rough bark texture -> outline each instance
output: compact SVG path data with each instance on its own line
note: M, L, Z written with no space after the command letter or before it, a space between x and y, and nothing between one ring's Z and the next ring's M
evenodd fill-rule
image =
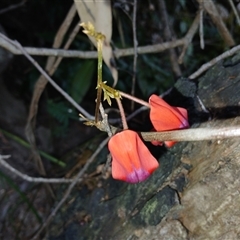
M72 195L71 203L61 210L50 227L50 239L72 239L138 239L145 240L162 239L173 240L190 239L194 240L207 239L240 239L240 197L239 193L240 177L240 138L217 141L187 142L177 144L172 148L166 151L161 149L160 168L154 173L150 179L143 183L132 185L110 180L106 181L105 185L96 189L89 195L83 190L76 190ZM184 79L178 81L175 89L169 97L169 101L188 108L192 127L234 126L240 124L240 71L239 55L237 55L227 63L220 63L215 66L199 79L198 88L192 83ZM202 112L195 93L201 98L206 108L210 110L211 119L207 114ZM162 189L161 187L166 180L173 173L171 187L167 186Z

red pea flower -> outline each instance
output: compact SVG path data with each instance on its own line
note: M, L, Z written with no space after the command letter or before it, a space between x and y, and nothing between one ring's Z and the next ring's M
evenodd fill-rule
M129 130L125 130L116 134L109 140L108 147L110 152L112 156L112 174L113 178L131 183L137 183L145 180L157 169L159 165L158 161L154 158L140 138L136 132Z
M182 129L187 128L189 127L187 110L183 108L171 106L167 103L161 98L156 95L152 95L149 99L150 109L150 119L156 131L164 131ZM164 142L167 147L171 147L177 142L171 141L166 141ZM162 145L162 143L161 142L153 141L152 144L157 145Z

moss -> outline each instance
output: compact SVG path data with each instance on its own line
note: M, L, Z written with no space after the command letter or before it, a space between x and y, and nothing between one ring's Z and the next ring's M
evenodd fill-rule
M174 199L175 197L175 192L173 189L166 187L160 192L159 192L152 198L146 203L134 220L133 220L135 224L149 225L153 225L154 226L160 223L161 220L172 207L175 203Z

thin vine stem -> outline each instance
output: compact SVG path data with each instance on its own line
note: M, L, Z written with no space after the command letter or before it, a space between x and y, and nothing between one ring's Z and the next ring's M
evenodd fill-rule
M145 101L131 95L123 92L119 91L120 95L124 97L140 104L149 108L150 108L150 107L149 103Z
M101 100L102 90L101 84L102 82L102 40L98 40L97 43L98 59L98 71L97 88L97 97L96 101L95 116L95 123L97 123L99 118L99 108Z
M122 103L120 98L115 98L117 102L121 117L122 121L123 128L124 130L128 129L127 121L126 118L125 113L123 108Z

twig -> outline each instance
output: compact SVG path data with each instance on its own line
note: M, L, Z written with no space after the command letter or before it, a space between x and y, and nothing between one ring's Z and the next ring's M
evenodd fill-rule
M0 15L12 10L13 10L22 6L26 3L27 0L24 0L19 3L15 4L13 4L11 5L6 8L0 10Z
M138 133L142 136L143 140L151 142L154 141L161 141L159 142L168 141L174 141L178 142L185 141L196 141L213 140L217 140L221 139L230 138L240 137L240 125L235 125L237 126L225 127L213 127L209 126L208 128L199 128L185 129L168 131L158 132L140 132ZM98 129L106 132L105 127L103 123L99 122ZM118 128L111 125L110 124L111 131L114 133L118 131L119 130Z
M64 49L67 50L71 44L73 40L74 40L76 36L79 31L80 27L79 23L77 23L75 27L69 37L68 40L64 46ZM52 73L54 73L61 62L63 58L64 57L58 57L51 69L51 70L49 74L50 76L54 74Z
M194 73L189 76L189 79L194 79L199 76L208 69L214 65L221 60L225 59L226 58L231 56L237 52L240 51L240 45L238 45L229 50L225 52L208 62L204 64Z
M35 127L36 116L38 109L38 103L48 81L47 80L42 74L38 79L35 85L33 94L30 106L26 128L26 135L30 142L32 146L36 145L33 132L33 128ZM59 48L61 45L65 34L69 28L72 21L76 13L76 9L75 4L73 4L58 31L55 37L53 45L53 48ZM57 61L55 56L49 56L47 60L46 66L45 69L51 77L55 71L57 67L60 63L62 59L62 57L58 57ZM67 49L69 46L72 40L68 40L68 42L66 43L64 48Z
M133 40L134 51L133 66L133 71L132 84L131 95L134 96L135 94L136 77L137 69L137 48L138 44L137 37L136 24L137 6L137 0L134 0L133 7L133 15L132 22ZM131 109L133 112L134 106L134 101L132 101L131 104Z
M184 45L180 56L179 55L178 63L181 64L183 63L183 59L186 51L189 46L189 45L192 41L192 39L198 28L200 17L200 12L198 12L193 22L186 35L184 39L185 39Z
M131 119L140 113L144 111L149 110L149 108L145 106L143 106L137 109L129 115L127 117L127 121L131 120Z
M234 127L212 128L199 128L193 129L177 130L173 131L157 132L144 132L140 133L144 140L147 141L195 141L212 140L216 140L220 139L231 138L240 137L240 126L234 126Z
M232 0L228 0L232 8L234 13L237 20L238 25L240 26L240 18L237 10Z
M204 11L201 5L200 10L200 16L199 29L200 43L201 49L204 49L205 45L204 47L204 37L203 22L203 15Z
M77 12L77 11L75 3L73 3L66 16L57 32L54 39L53 47L56 48L60 47L63 41L64 37L66 34L72 23L73 19L75 16Z
M97 57L97 51L86 51L70 50L56 49L44 48L40 48L24 47L25 51L30 55L37 56L55 56L67 58L71 58L92 59L96 59ZM150 45L146 46L142 46L137 48L137 53L140 54L156 53L165 51L166 50L184 45L186 45L185 44L187 40L185 37L180 39L159 44ZM22 55L23 53L15 46L9 41L6 40L6 38L0 38L0 46L4 48L12 53L16 55ZM134 48L127 48L125 49L117 49L113 51L116 58L130 56L134 55Z
M217 140L221 139L230 138L240 137L240 126L233 126L235 127L211 128L203 128L191 129L171 131L161 132L147 132L149 133L144 132L140 133L145 141L165 141L169 140L178 141L194 141L213 140ZM6 156L0 155L0 164L9 170L16 175L27 181L31 182L40 183L38 182L47 183L68 183L72 182L72 183L76 181L80 182L84 179L79 179L83 173L79 176L80 172L76 178L72 179L56 178L39 178L31 177L27 175L22 173L10 165L4 160L11 156ZM102 142L97 150L88 161L82 170L85 169L86 170L85 166L90 164L98 153L104 147L107 142L109 137ZM116 130L112 127L114 132Z
M69 95L57 85L54 81L43 69L25 50L20 44L19 42L10 40L2 34L0 32L0 37L4 38L9 41L11 41L11 44L22 51L22 52L26 57L39 71L59 93L65 98L80 112L87 118L92 120L94 119L92 115L90 114L84 109L80 106L72 99L70 95Z
M4 166L4 167L10 171L15 175L18 176L24 180L29 182L40 183L54 183L58 184L63 183L70 183L76 180L74 179L56 178L49 178L35 177L31 177L19 171L6 162L4 159L6 159L10 157L10 155L5 155L7 156L0 155L0 165ZM83 180L84 179L79 179L79 182Z
M34 130L36 122L36 117L38 110L38 106L39 100L48 82L48 80L43 76L45 75L41 75L38 79L34 87L34 90L30 106L27 122L25 129L25 133L28 140L31 146L31 149L33 154L33 158L36 163L36 165L38 168L39 173L44 176L46 175L46 172L37 148L36 141L33 128ZM64 38L64 36L68 29L76 13L76 9L75 4L73 4L58 31L55 37L53 45L53 48L59 48ZM56 59L56 57L50 56L52 57L48 57L45 69L47 70L50 76L54 73L55 69L53 69L53 66ZM53 196L53 191L51 190L50 185L46 185L50 192L51 191ZM58 57L59 60L57 64L59 64L62 58Z
M212 20L218 30L219 33L225 42L228 46L234 46L235 44L234 40L231 35L222 19L219 14L213 1L211 0L206 0L208 1L202 0L196 0L200 3L199 4L203 6L204 10L208 13Z
M91 157L92 158L89 158L87 162L81 170L77 175L74 180L69 186L60 202L57 205L53 210L46 220L43 224L39 231L36 234L33 239L38 239L40 235L43 231L49 224L52 220L55 215L60 208L65 202L70 194L75 185L79 182L79 177L80 179L83 175L95 158L107 143L109 139L110 138L107 138L100 144L98 148Z

